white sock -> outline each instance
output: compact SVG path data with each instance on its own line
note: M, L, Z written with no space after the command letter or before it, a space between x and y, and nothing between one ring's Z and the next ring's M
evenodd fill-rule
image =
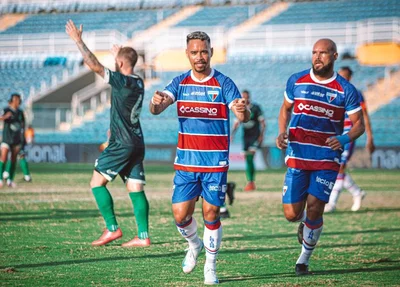
M222 238L222 227L219 217L216 221L212 222L206 222L205 220L204 235L203 240L205 249L206 251L206 264L208 264L215 265Z
M361 188L353 181L352 177L348 174L346 174L344 178L344 187L354 196L352 197L360 195L361 191Z
M322 217L321 219L321 223L317 224L318 227L314 229L310 228L312 227L308 222L315 224L316 221L313 222L306 220L303 231L303 239L302 250L300 255L296 263L297 264L302 264L309 265L309 260L315 248L321 234L323 228L322 221Z
M299 220L293 221L296 222L304 222L306 219L306 210L303 210L303 212L302 216Z
M338 200L341 192L343 188L344 182L343 177L346 175L339 174L336 180L333 188L329 198L329 202L328 204L332 206L336 206Z
M176 224L178 230L181 235L188 241L190 249L191 248L197 248L201 243L200 239L197 234L197 224L196 220L192 217L189 221L183 224Z

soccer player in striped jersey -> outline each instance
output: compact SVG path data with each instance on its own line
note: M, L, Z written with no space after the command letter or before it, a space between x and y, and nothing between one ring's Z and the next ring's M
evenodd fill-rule
M292 75L288 80L284 96L284 101L279 113L279 134L276 140L277 148L286 149L285 163L288 167L284 182L282 199L284 214L287 220L293 222L300 222L298 230L298 239L303 246L295 268L296 275L308 275L309 260L322 232L324 207L328 200L340 167L340 158L343 147L360 136L364 131L364 126L358 91L352 85L341 76L334 72L334 62L338 56L336 45L331 39L320 39L314 44L312 54L312 68ZM347 113L353 126L348 133L343 135L345 113Z
M138 57L137 53L132 47L121 47L114 45L112 52L115 58L116 71L113 72L103 66L87 47L82 39L82 24L78 30L73 21L69 20L66 25L66 32L76 44L83 57L84 61L92 71L100 75L112 88L111 94L110 123L110 132L109 145L104 150L96 161L90 184L92 191L100 211L104 219L106 227L101 237L92 242L92 246L101 246L113 241L122 237L122 232L117 222L114 210L113 199L107 187L108 182L112 181L119 175L124 182L134 209L134 213L139 234L131 240L122 244L122 247L143 247L151 245L148 230L148 223L149 205L144 191L145 179L143 163L145 149L144 140L139 118L142 107L144 92L144 84L142 79L133 73Z
M198 257L204 246L206 250L206 260L204 268L204 283L210 285L219 283L216 273L216 260L222 237L222 228L220 220L220 207L224 204L227 185L227 173L229 165L229 141L230 137L229 110L232 110L239 121L244 122L248 121L250 113L236 86L232 80L210 66L210 61L213 54L209 37L206 33L198 31L189 34L186 39L187 43L186 55L191 65L191 70L173 79L162 92L156 91L150 103L150 113L157 115L176 102L179 124L179 133L177 151L174 167L176 171L174 181L172 200L172 208L178 231L188 242L189 247L182 264L183 271L188 274L195 268ZM197 223L193 215L196 202L200 195L203 199L204 236L202 242L197 234Z
M351 208L352 211L357 211L360 209L362 200L366 194L353 180L349 173L346 173L346 166L348 161L350 160L354 150L355 144L355 140L345 145L341 158L341 164L338 176L330 196L329 203L325 207L325 212L332 212L336 209L336 205L340 194L343 188L347 189L353 195L353 204ZM375 149L370 121L365 101L361 91L358 90L361 102L360 103L362 110L367 138L366 147L367 151L371 154ZM337 73L350 82L353 72L350 67L344 66ZM344 124L344 134L351 130L352 124L346 113Z

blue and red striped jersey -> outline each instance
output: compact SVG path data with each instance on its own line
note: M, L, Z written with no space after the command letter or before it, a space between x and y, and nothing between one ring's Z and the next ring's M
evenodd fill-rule
M230 135L229 112L233 100L242 97L233 81L228 77L213 68L211 74L206 78L201 81L195 78L191 70L173 79L166 87L164 91L167 94L177 103L177 111L179 122L179 132L177 150L174 166L175 170L180 170L192 172L223 172L228 170L229 166L229 143Z
M351 129L353 125L347 113L345 115L344 125L344 129L343 134L345 134ZM363 110L366 109L366 106L364 98L362 93L359 89L358 92L360 99L360 103L361 107Z
M334 136L341 135L343 132L345 113L352 114L361 110L360 103L359 94L352 84L336 73L329 79L320 82L310 69L292 75L288 80L285 94L285 98L289 103L293 103L293 109L291 119L289 126L289 137L285 160L288 167L296 168L306 170L333 170L338 171L340 166L340 159L341 151L334 151L325 143L328 138Z

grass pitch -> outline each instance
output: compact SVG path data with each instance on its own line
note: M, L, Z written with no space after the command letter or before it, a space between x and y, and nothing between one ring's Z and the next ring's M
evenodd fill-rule
M132 238L137 233L131 203L122 183L118 180L108 186L112 194L119 224L124 234L123 239L104 247L93 247L89 244L100 235L104 225L88 185L92 172L92 165L32 165L33 183L25 183L20 180L16 189L3 188L0 193L0 286L203 286L204 253L199 258L198 267L190 274L185 274L180 270L186 244L176 230L171 211L170 202L173 173L172 167L147 167L147 181L146 192L150 202L151 247L140 249L124 249L118 245ZM347 192L343 192L336 213L324 215L324 230L310 263L310 269L314 275L299 278L294 275L294 267L301 248L296 239L297 224L288 223L284 218L281 208L281 193L284 169L257 173L258 192L245 193L240 190L245 184L244 172L230 172L228 179L237 183L236 200L230 210L231 218L223 220L223 241L218 263L218 275L223 286L400 286L400 173L396 171L356 170L352 172L353 177L368 194L360 211L355 213L350 211L351 197ZM195 215L202 236L201 207L199 203Z

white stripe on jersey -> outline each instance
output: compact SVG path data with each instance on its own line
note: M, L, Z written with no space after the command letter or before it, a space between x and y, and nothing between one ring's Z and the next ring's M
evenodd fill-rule
M322 146L314 144L308 143L303 143L296 141L288 141L291 143L296 143L300 145L314 146L317 147L331 149L331 147L327 146Z
M207 136L228 136L228 134L206 134L190 133L186 133L178 131L179 134L186 135Z
M198 152L196 151L203 152L228 152L228 150L208 150L192 149L185 149L179 148L177 147L178 150L185 151L193 151Z
M328 117L318 116L314 115L310 115L302 112L303 113L298 113L292 112L293 115L303 115L312 117L319 118L327 119L333 122L341 122L341 120L334 120Z
M321 85L314 83L295 83L295 85L311 85L321 87L329 90L334 91L341 94L344 94L344 92L339 91L336 89L330 88L323 85Z
M320 133L327 134L332 134L336 135L336 132L330 132L320 131L307 129L299 126L295 127L289 127L289 131L291 129L295 130L293 129L301 129L307 131Z

